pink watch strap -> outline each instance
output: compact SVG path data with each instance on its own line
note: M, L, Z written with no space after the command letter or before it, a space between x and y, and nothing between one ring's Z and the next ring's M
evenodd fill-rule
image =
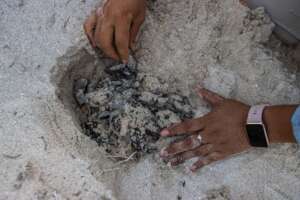
M263 124L263 118L262 120L263 112L266 106L269 106L267 105L255 105L257 106L252 106L249 111L247 120L247 124Z

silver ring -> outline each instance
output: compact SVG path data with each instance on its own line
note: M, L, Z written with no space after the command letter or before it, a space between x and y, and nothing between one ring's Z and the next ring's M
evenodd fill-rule
M202 143L202 136L199 134L197 137L198 140L201 146Z

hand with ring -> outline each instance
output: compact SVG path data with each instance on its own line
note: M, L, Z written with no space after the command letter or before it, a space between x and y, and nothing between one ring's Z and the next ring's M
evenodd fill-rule
M227 158L228 156L242 152L250 148L245 127L248 113L250 106L231 99L227 99L204 88L198 88L197 90L198 94L212 106L212 111L203 117L188 120L174 125L164 130L160 133L162 137L170 137L178 135L186 134L190 135L182 141L170 144L169 146L161 150L160 155L165 161L170 162L171 166L175 166L183 163L187 160L195 157L199 157L199 160L191 166L190 170L194 172L200 168L213 162L216 161Z

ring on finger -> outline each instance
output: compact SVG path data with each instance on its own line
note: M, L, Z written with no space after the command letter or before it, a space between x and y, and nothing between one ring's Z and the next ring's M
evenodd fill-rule
M202 138L201 134L198 134L197 139L199 143L199 147L202 143Z

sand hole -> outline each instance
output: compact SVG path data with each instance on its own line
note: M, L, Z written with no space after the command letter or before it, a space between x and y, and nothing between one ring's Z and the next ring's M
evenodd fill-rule
M54 80L57 85L57 95L65 107L71 114L74 120L75 124L82 133L98 144L99 152L95 159L95 163L91 168L92 174L101 181L105 180L105 184L118 196L118 190L124 186L119 175L130 170L137 165L142 158L158 156L157 152L169 141L165 140L163 141L159 140L159 133L161 129L184 119L193 117L194 113L189 99L178 90L168 87L167 83L148 73L143 73L138 70L138 65L134 64L125 66L102 59L84 49L79 49L75 48L70 50L62 57L57 61L56 71ZM95 146L85 146L93 151Z
M160 137L159 132L164 128L188 118L192 118L194 114L191 104L188 97L181 94L180 91L169 89L168 84L156 77L148 73L139 72L137 61L131 56L127 65L111 61L109 62L96 58L83 49L72 56L67 56L70 60L68 66L60 66L66 70L62 73L58 86L59 88L57 94L62 101L72 112L77 123L80 127L82 132L93 140L109 154L114 158L125 159L129 158L133 154L138 158L148 153L153 153L159 149L155 144Z
M128 72L128 68L118 70L119 64L104 60L88 52L85 48L79 49L75 48L69 50L66 54L57 61L57 65L54 70L56 71L54 80L57 85L57 95L65 107L71 114L77 127L81 130L82 134L86 135L92 140L98 143L99 152L102 152L97 155L91 168L91 173L98 179L105 183L108 189L112 190L115 196L122 196L127 187L121 177L126 177L126 172L131 175L132 171L142 158L149 156L157 156L156 152L160 149L163 144L158 142L160 129L184 118L189 118L193 116L192 108L188 98L175 89L169 89L167 84L150 74L146 74L139 71L137 66L133 66L133 70L129 76L123 76ZM97 115L103 115L97 127L95 128L99 130L87 135L85 128L93 129L93 127L86 127L90 123L94 123ZM109 118L104 115L114 113L117 112L113 119L114 130L109 129ZM112 98L108 101L100 95L108 90ZM113 109L115 105L109 103L117 101L122 104L121 108ZM95 104L94 107L90 104L86 105L85 99ZM95 145L90 147L85 144L85 148L90 148L94 152ZM89 92L87 86L94 86ZM79 101L82 96L84 101ZM108 108L108 110L100 110L104 108ZM127 190L126 195L133 196L129 194ZM101 88L103 84L107 86ZM109 138L111 141L104 140Z

